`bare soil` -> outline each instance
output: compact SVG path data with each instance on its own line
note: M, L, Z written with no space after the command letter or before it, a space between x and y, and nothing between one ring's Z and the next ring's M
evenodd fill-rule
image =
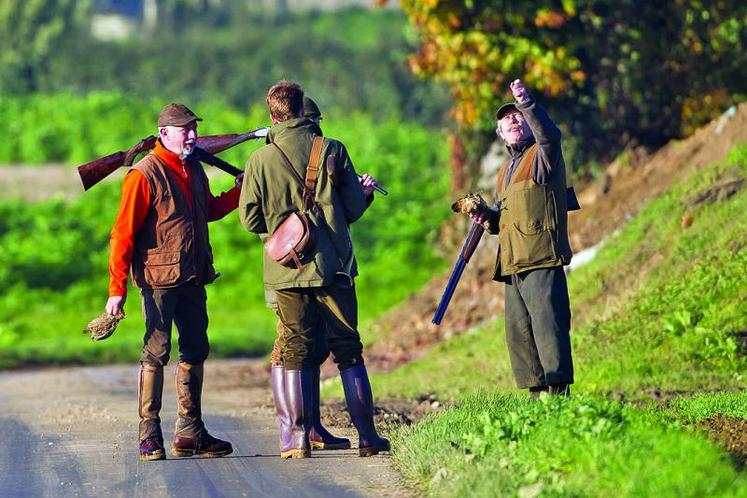
M703 421L698 424L701 428L705 430L709 439L725 448L732 456L735 462L740 468L744 468L747 463L747 420L740 418L731 417L720 414L717 414L712 417Z

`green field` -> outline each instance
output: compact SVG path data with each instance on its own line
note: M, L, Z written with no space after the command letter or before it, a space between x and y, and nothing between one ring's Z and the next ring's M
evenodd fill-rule
M747 328L747 188L728 198L715 194L725 180L747 177L747 146L740 146L723 163L700 173L643 208L620 232L609 238L593 261L570 274L569 285L574 315L572 336L577 381L571 399L544 399L536 403L515 391L503 337L503 320L488 323L464 336L448 340L421 359L372 379L375 395L407 398L430 393L450 408L396 434L394 454L399 469L427 495L452 496L459 493L486 496L747 496L746 476L724 450L705 438L697 423L718 414L739 419L747 418L747 352L744 339ZM693 216L692 225L684 229L680 220L687 209ZM652 397L660 396L669 401L654 403Z

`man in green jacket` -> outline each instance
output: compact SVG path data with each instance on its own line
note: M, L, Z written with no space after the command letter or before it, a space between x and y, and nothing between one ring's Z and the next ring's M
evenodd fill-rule
M471 216L478 222L490 220L490 232L499 234L499 246L494 279L505 282L505 316L506 338L513 371L518 388L528 388L533 397L544 391L554 394L567 395L574 380L570 339L569 335L571 318L567 285L563 266L569 263L572 256L567 233L567 211L565 166L561 148L561 133L542 107L530 96L520 79L510 83L515 102L503 105L497 112L496 133L506 144L510 157L498 172L496 210Z
M312 371L315 367L314 352L321 339L319 320L324 320L327 344L340 370L348 410L359 435L359 456L368 456L389 450L389 442L377 434L373 421L373 399L362 355L362 345L357 328L357 300L353 282L358 272L348 228L367 209L373 194L374 179L365 174L360 182L343 143L325 138L319 159L311 158L320 166L315 187L315 208L307 211L316 232L315 252L300 270L280 265L265 254L263 268L265 288L276 291L278 314L287 332L282 352L285 369L284 386L291 421L290 436L281 449L281 458L305 458L310 456L309 435L312 417ZM290 214L303 208L302 190L289 166L304 179L315 137L320 136L319 127L303 117L303 91L297 83L282 81L269 88L267 101L273 125L268 135L268 144L254 152L248 160L239 205L240 220L247 230L257 233L264 242Z
M320 404L320 367L326 360L329 355L324 328L324 320L319 320L318 325L320 329L320 337L315 349L314 366L311 370L312 421L309 436L311 449L330 450L350 449L350 439L337 437L330 433L323 425L321 421ZM280 441L281 447L290 439L290 416L288 412L288 401L285 394L284 383L284 375L285 369L282 354L283 345L285 341L286 329L279 319L277 326L277 337L274 343L270 359L271 363L271 387L280 429ZM303 96L304 117L319 127L322 117L321 112L317 104L307 96ZM276 291L266 289L265 292L268 305L276 314L278 313ZM321 136L323 131L319 128L313 131Z

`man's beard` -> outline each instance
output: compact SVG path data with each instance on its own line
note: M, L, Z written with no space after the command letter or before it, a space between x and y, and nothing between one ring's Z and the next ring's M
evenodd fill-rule
M191 145L189 149L187 149L185 145L181 145L179 157L182 160L186 159L194 150L194 145Z

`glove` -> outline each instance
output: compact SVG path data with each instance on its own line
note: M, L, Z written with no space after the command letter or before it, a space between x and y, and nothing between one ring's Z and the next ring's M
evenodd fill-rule
M93 341L98 341L103 340L111 336L114 332L120 320L124 319L124 314L113 316L107 313L103 313L89 322L83 331L83 333L89 334Z

